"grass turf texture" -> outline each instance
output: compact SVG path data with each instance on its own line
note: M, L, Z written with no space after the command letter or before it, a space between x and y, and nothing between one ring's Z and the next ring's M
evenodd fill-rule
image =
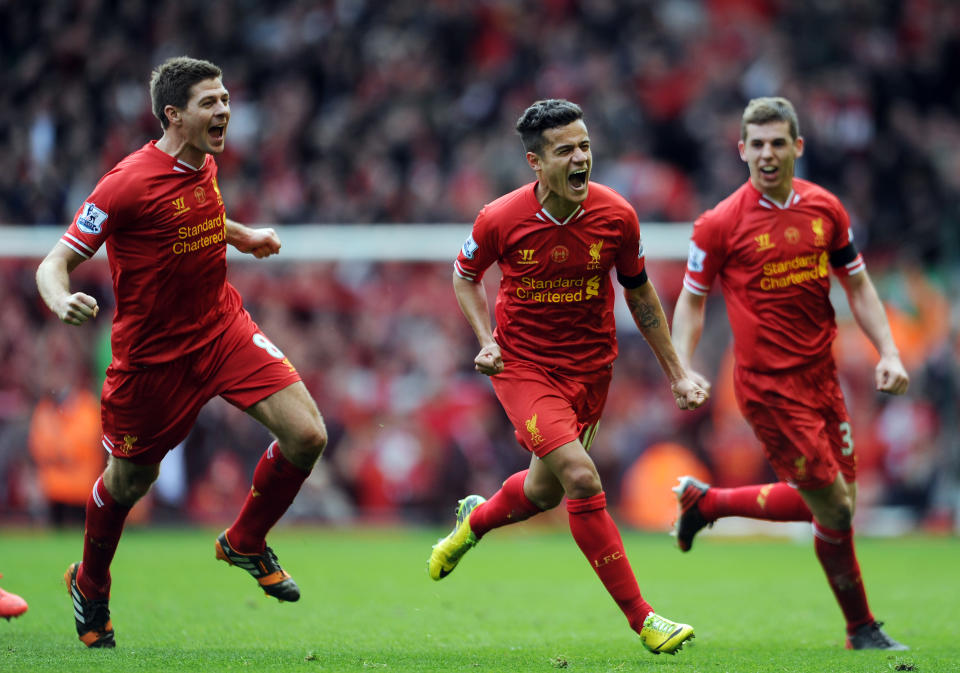
M957 614L959 541L955 538L860 539L858 550L873 609L891 635L914 648L906 653L844 651L842 619L808 542L701 538L692 553L680 554L666 535L625 534L625 543L646 598L665 616L695 625L697 637L675 657L646 652L564 529L517 528L492 532L443 582L431 582L424 570L430 547L446 530L406 529L348 530L281 528L269 539L281 561L301 586L303 596L299 603L283 604L264 596L247 573L214 560L215 530L130 529L125 534L113 567L112 615L118 642L117 650L86 650L76 638L70 601L61 578L66 565L81 554L81 532L0 530L0 566L4 587L27 598L31 608L21 619L0 622L0 672L269 671L636 671L796 673L918 671L925 673L960 671Z

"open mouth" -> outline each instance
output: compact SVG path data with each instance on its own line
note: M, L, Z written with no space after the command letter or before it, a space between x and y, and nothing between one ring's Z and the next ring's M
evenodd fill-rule
M225 132L225 125L219 125L208 128L208 133L209 137L213 140L222 140L224 136Z
M763 166L759 168L760 173L766 177L771 178L776 176L778 172L778 167L774 166Z
M570 174L568 178L568 182L574 189L578 190L583 188L587 182L588 174L587 169L581 169Z

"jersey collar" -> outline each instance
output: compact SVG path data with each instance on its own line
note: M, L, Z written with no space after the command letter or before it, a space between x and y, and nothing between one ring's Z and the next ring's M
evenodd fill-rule
M585 214L585 210L583 204L579 204L568 216L561 221L548 212L540 203L536 197L536 188L538 183L534 181L531 193L534 202L539 209L535 214L538 219L545 222L549 221L558 226L564 226L575 220L579 219Z
M761 192L758 202L760 206L770 209L786 210L800 201L802 196L792 189L784 203L780 203Z
M164 152L156 147L156 140L152 140L148 144L153 150L170 164L173 171L184 173L195 173L201 171L206 164L207 158L210 155L205 155L204 164L199 167L195 167L183 161Z
M196 172L203 168L194 167L178 158L177 158L173 167L173 171L184 172Z

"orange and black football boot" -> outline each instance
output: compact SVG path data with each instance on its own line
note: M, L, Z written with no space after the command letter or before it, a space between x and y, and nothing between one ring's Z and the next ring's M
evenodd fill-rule
M108 603L109 598L95 599L89 599L84 596L77 584L77 575L81 563L72 563L65 572L64 579L73 602L76 629L79 639L89 648L114 648L116 644Z
M266 546L263 552L255 554L244 554L230 547L225 530L218 537L215 544L216 558L246 570L257 580L266 595L274 597L283 602L296 602L300 597L300 591L298 586L288 573L280 566L276 555L270 547Z

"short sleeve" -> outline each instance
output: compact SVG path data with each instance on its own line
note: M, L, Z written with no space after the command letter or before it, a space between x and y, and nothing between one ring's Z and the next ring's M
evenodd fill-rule
M499 250L495 227L487 215L487 211L485 207L476 218L472 231L461 248L454 265L456 274L462 278L474 282L480 282L486 269L495 262L499 255Z
M645 270L645 255L640 232L638 218L635 211L632 207L627 206L624 210L622 237L622 241L616 261L616 268L618 276L626 278L634 278L640 276Z
M59 241L85 258L91 258L118 226L123 218L126 210L125 196L135 191L126 186L120 172L112 172L103 177L75 214L71 224Z
M862 255L857 249L853 241L853 235L848 212L836 198L833 209L835 226L834 234L829 248L830 252L829 259L835 274L839 276L849 276L865 270L865 263Z
M720 223L714 218L709 217L709 211L695 221L689 245L687 267L684 279L684 287L689 291L698 295L704 295L708 294L714 280L725 261L727 253L720 230Z

